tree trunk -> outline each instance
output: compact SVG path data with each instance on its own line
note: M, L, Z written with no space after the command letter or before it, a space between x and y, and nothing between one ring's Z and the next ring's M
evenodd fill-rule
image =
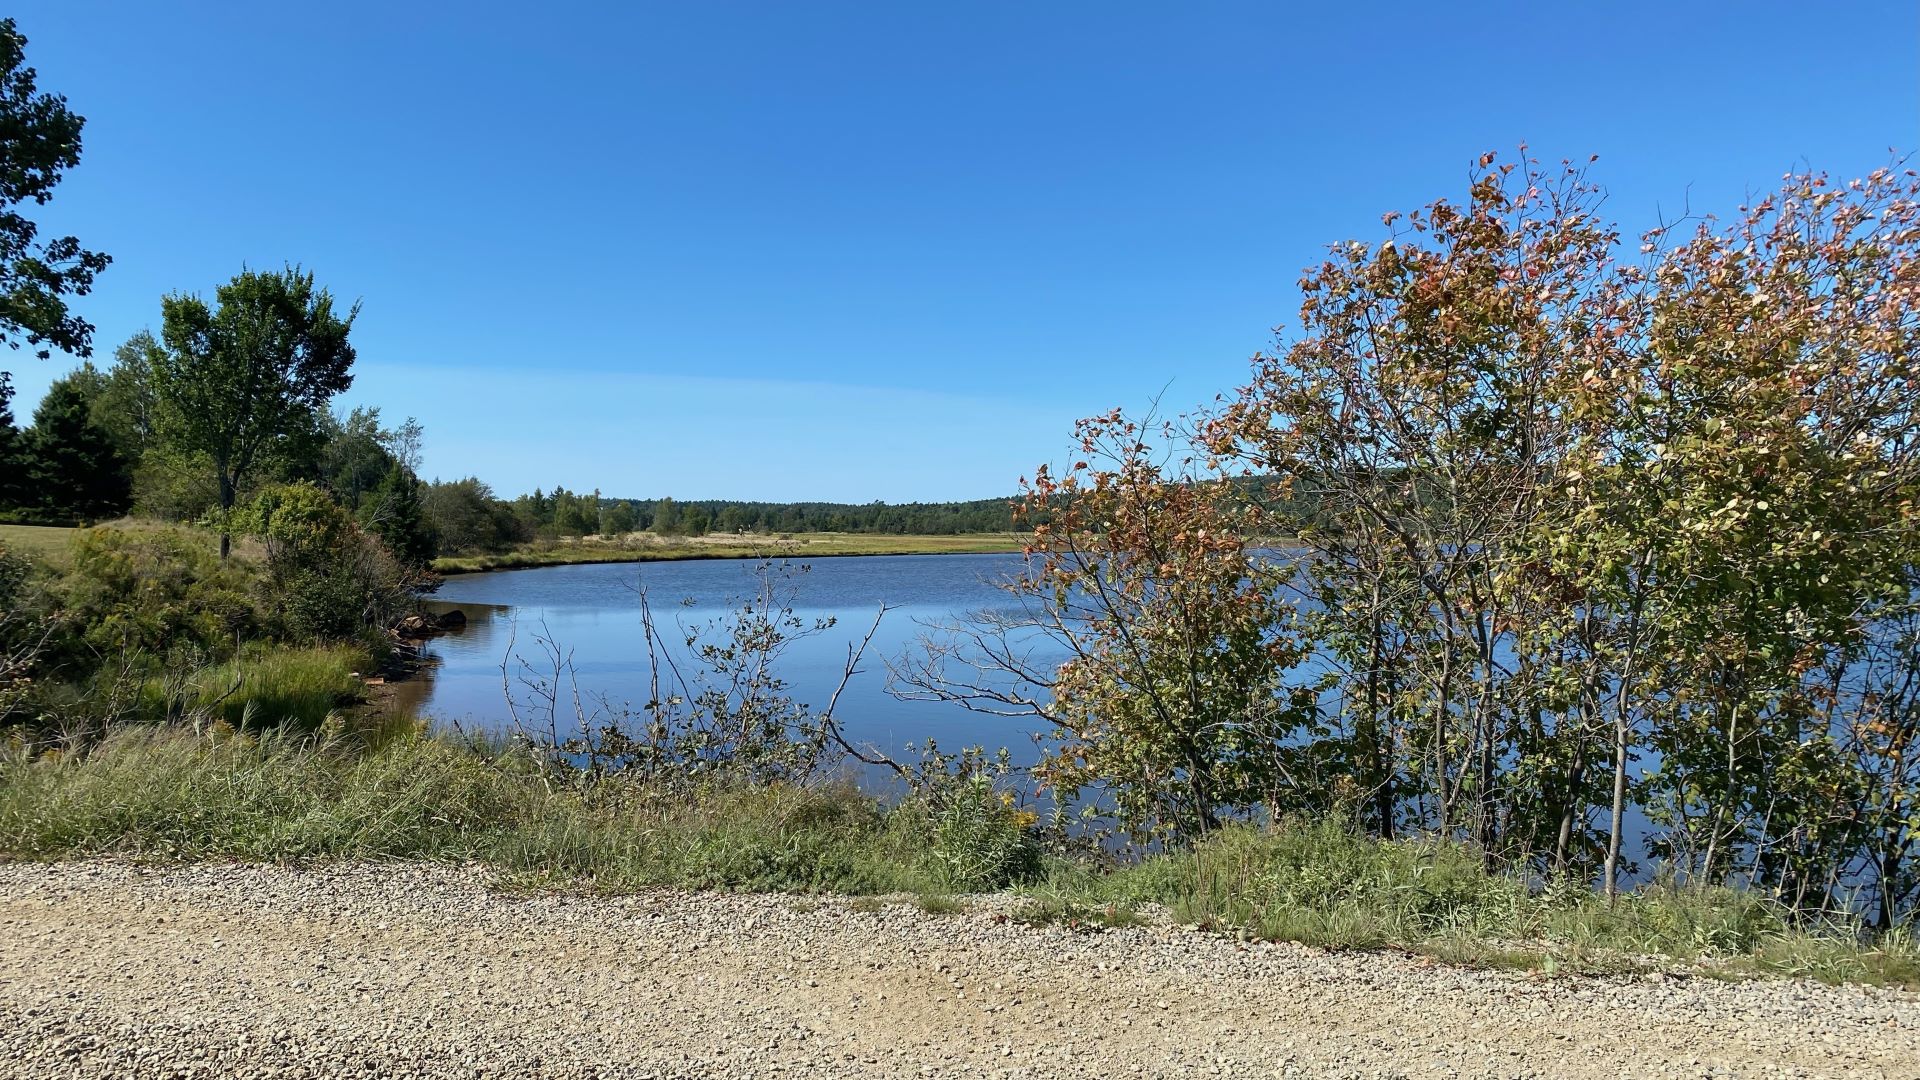
M1615 719L1613 777L1608 849L1605 861L1605 894L1610 901L1618 894L1618 867L1622 841L1624 812L1627 784L1628 725L1624 707L1617 707Z
M1571 840L1579 795L1584 779L1585 765L1583 753L1576 752L1567 780L1567 790L1562 800L1562 808L1556 836L1553 860L1553 878L1557 880L1564 877L1570 856Z
M228 518L235 501L235 486L226 469L222 466L219 477L219 499L222 512L219 555L223 561L230 557L231 543Z
M1378 607L1380 602L1376 583L1374 599L1375 611L1371 617L1369 650L1366 689L1368 701L1368 740L1371 758L1370 767L1374 797L1377 834L1384 839L1392 839L1394 835L1393 809L1394 797L1388 763L1392 756L1387 744L1387 734L1381 718L1382 702L1380 671L1384 652Z

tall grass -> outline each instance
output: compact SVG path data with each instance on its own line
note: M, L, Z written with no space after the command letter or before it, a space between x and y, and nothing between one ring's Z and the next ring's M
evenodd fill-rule
M222 722L237 729L286 724L311 731L337 710L360 700L364 686L354 674L372 663L365 650L354 646L278 647L251 643L230 660L195 670L178 682L161 675L147 679L141 691L142 712L153 717L184 717L203 722Z
M1840 981L1861 980L1920 985L1920 949L1905 930L1873 938L1851 923L1812 925L1796 922L1786 908L1759 894L1726 887L1651 885L1610 902L1588 888L1536 889L1514 875L1487 871L1477 851L1465 845L1426 838L1395 841L1370 839L1331 821L1270 828L1232 826L1179 853L1160 855L1102 874L1059 865L1034 891L1043 906L1111 923L1136 904L1161 903L1178 922L1328 948L1403 948L1458 960L1557 969L1614 970L1644 966L1648 959L1705 961L1718 973L1767 971Z
M1488 872L1468 847L1429 841L1376 842L1331 823L1223 829L1190 849L1113 867L1060 856L994 862L992 879L965 880L954 869L978 861L985 824L968 830L920 805L885 807L848 785L654 789L622 782L570 783L521 754L429 736L412 724L356 732L335 720L304 736L286 728L195 736L179 729L123 726L86 753L66 756L0 749L0 857L49 859L103 854L162 860L383 858L483 862L518 882L622 891L646 886L940 896L1012 882L1028 896L1028 917L1110 927L1135 924L1149 905L1161 905L1178 923L1329 948L1398 948L1461 961L1551 969L1610 970L1699 959L1714 974L1770 973L1920 985L1920 949L1905 931L1870 939L1847 926L1803 927L1765 898L1734 889L1649 888L1611 903L1585 889L1536 891L1514 877Z
M616 889L651 885L768 890L882 892L923 888L928 880L919 868L922 843L871 801L849 787L711 790L695 797L605 785L589 790L554 785L519 755L483 753L408 729L382 736L329 735L302 737L280 731L201 738L165 729L126 728L81 757L30 756L18 749L0 756L0 852L36 859L105 854L181 859L227 858L272 861L338 857L483 861L515 875Z

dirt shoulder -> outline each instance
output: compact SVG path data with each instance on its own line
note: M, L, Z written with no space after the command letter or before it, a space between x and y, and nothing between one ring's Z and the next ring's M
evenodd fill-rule
M1250 945L1172 928L1079 932L1009 923L989 910L939 917L909 906L663 892L617 899L499 894L481 870L356 864L304 870L229 865L145 870L109 863L0 865L0 1071L10 1076L1129 1076L1920 1076L1920 995L1798 982L1529 976L1464 970L1389 954L1327 954L1291 945Z

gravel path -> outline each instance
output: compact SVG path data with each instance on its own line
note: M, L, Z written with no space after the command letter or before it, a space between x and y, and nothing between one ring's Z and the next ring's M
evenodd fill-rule
M310 870L241 866L143 870L110 863L0 866L0 1075L25 1077L406 1076L800 1077L993 1076L1920 1076L1920 997L1781 981L1725 983L1707 979L1549 978L1462 970L1386 954L1326 954L1291 945L1252 945L1170 928L1081 933L1009 923L989 910L939 917L902 903L874 910L774 896L655 894L619 899L508 896L489 891L483 871L421 866L336 865Z

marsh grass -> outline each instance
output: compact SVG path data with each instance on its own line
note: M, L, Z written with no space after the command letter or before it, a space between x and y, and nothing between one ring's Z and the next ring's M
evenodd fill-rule
M338 710L360 702L365 686L355 673L372 663L365 650L349 646L277 647L247 645L233 659L199 669L179 683L159 675L146 680L141 693L143 711L153 718L182 717L201 723L222 723L241 730L273 725L289 725L306 731L317 728Z

